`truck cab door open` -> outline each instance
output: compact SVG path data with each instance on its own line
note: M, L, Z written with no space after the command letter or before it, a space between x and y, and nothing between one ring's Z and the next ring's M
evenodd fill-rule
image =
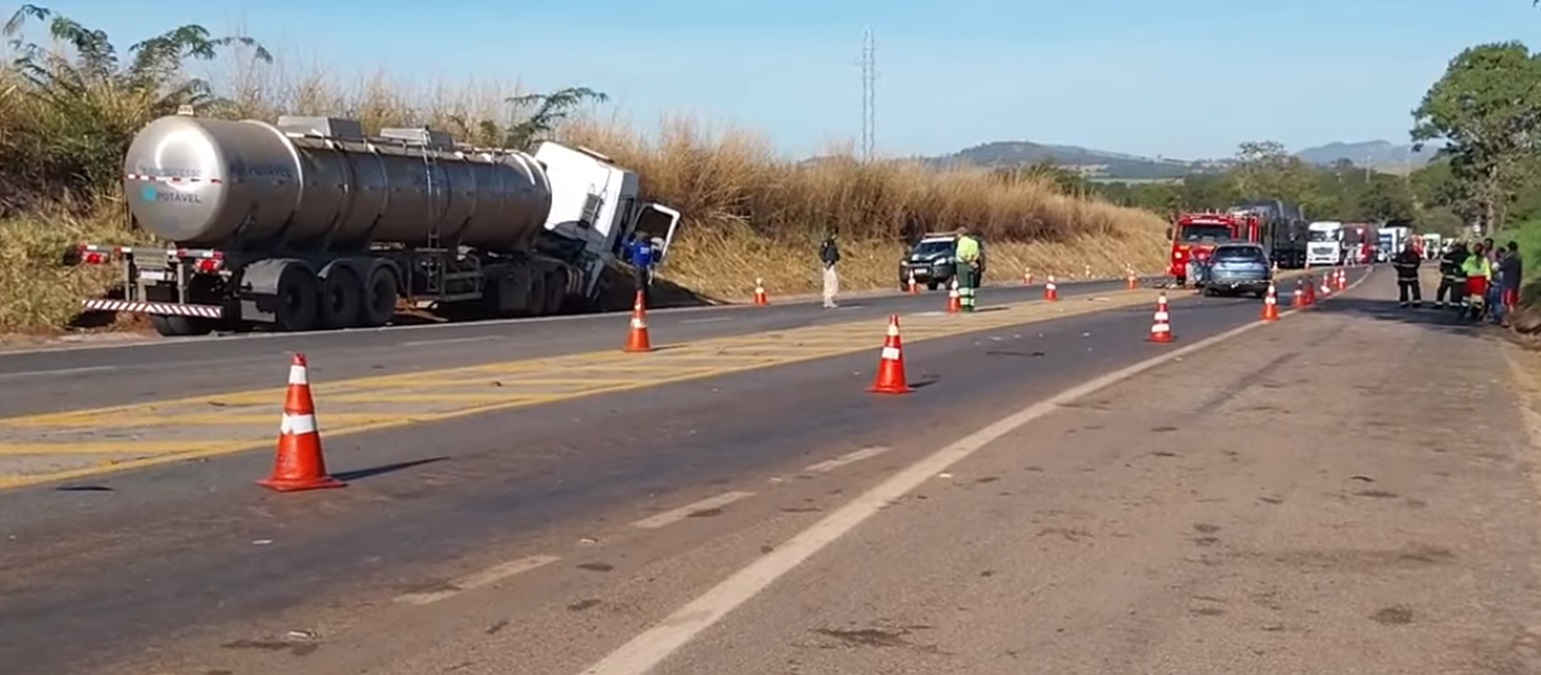
M667 259L667 255L682 215L677 210L655 203L645 203L636 213L630 231L634 233L639 231L647 233L650 237L663 233L663 243L660 248L659 257L660 264Z

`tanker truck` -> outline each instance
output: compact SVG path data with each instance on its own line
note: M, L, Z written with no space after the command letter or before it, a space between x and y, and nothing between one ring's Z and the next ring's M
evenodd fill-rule
M181 336L258 327L282 331L382 327L391 322L399 305L432 311L448 318L488 318L549 315L588 308L604 293L606 273L633 233L660 238L665 256L681 217L677 210L641 201L639 176L593 150L545 141L532 153L459 144L446 132L423 128L390 128L368 137L358 121L333 117L281 116L276 123L198 118L184 112L152 121L133 138L125 158L124 192L135 225L165 243L150 248L83 243L76 252L80 264L121 265L123 297L85 299L84 310L146 314L160 334Z

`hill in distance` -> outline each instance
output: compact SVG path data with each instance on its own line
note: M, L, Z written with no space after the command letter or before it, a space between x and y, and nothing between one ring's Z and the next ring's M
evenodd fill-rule
M938 165L960 164L992 168L1017 168L1047 161L1095 180L1118 180L1131 181L1172 180L1196 173L1211 173L1223 170L1231 164L1230 159L1208 160L1188 160L1160 157L1155 158L1067 145L1043 144L1025 141L998 141L971 147L943 157L926 158L926 162ZM1344 160L1358 167L1367 166L1388 173L1400 173L1422 167L1437 151L1430 146L1414 153L1411 146L1377 140L1352 143L1336 142L1299 151L1294 155L1309 163L1327 167Z

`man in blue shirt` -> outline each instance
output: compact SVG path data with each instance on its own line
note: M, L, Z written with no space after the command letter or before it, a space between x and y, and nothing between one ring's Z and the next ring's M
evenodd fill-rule
M646 233L638 232L632 236L631 242L628 246L628 258L634 269L635 290L644 293L644 304L650 300L650 288L654 266L657 261L657 251L650 237Z

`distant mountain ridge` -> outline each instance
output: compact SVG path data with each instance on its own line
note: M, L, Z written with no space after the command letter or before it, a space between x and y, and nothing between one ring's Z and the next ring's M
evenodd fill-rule
M992 168L1014 168L1048 162L1080 173L1088 178L1114 180L1169 180L1196 173L1212 173L1224 170L1233 164L1231 159L1195 160L1144 156L1093 149L1070 145L1043 144L1029 141L998 141L966 148L950 155L923 159L934 165L968 165ZM1368 166L1381 171L1399 173L1424 166L1437 151L1429 146L1415 153L1410 145L1400 145L1382 140L1360 142L1335 142L1298 151L1293 155L1315 165L1328 166L1345 160L1358 167Z

